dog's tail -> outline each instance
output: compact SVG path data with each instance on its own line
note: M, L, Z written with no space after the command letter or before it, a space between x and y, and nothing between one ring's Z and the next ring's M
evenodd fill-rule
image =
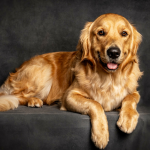
M4 95L0 96L0 111L7 111L8 110L17 108L19 104L19 101L17 97L13 95Z
M12 89L8 83L7 84L7 80L0 88L0 111L6 111L8 110L17 108L19 104L19 100L16 96L11 94L12 93Z

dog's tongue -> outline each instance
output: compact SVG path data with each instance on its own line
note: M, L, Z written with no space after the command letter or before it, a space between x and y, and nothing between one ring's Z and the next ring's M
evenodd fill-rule
M114 70L115 68L116 70L118 65L114 63L107 63L108 70L109 69Z

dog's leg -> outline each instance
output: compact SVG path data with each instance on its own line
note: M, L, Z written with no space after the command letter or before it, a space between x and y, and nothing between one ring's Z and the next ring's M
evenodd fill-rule
M139 101L140 96L138 92L137 91L132 94L127 95L123 101L122 100L122 105L120 113L120 116L118 121L117 124L121 131L125 132L126 133L131 133L136 127L138 121L139 115L136 109L137 104Z
M63 99L63 103L61 108L63 111L65 107L68 111L72 111L77 112L82 114L86 114L90 116L91 120L92 127L91 131L92 139L96 146L101 149L105 148L109 140L108 124L106 116L102 107L99 103L94 100L87 98L86 94L81 91L77 90L74 90L70 91L67 97Z

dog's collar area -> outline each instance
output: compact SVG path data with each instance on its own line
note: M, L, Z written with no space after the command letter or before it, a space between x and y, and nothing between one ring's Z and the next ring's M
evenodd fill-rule
M97 54L98 52L98 57L101 64L106 70L111 71L116 71L118 68L119 64L118 64L114 62L105 63L101 60L100 53L98 50Z

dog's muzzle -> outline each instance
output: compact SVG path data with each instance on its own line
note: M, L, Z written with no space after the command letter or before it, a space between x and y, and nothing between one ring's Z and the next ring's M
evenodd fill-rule
M109 58L111 61L112 62L107 63L107 68L111 70L114 70L118 68L118 64L113 62L116 62L116 60L120 55L121 52L119 48L117 47L111 47L107 50L107 54Z
M117 47L110 47L107 51L107 53L106 53L109 59L110 60L106 63L105 63L101 60L100 53L99 51L98 54L99 60L103 67L107 70L112 72L113 71L117 70L119 65L117 62L118 59L121 53L121 50Z

